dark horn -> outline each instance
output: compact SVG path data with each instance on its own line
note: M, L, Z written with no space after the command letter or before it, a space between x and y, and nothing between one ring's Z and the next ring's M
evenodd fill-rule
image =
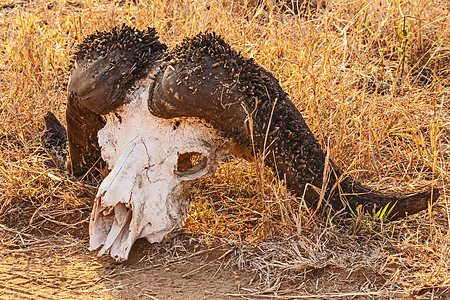
M337 211L344 207L354 211L360 205L367 211L380 210L387 206L394 218L416 213L428 207L428 202L436 200L440 192L436 190L408 196L385 195L371 190L343 172L332 160L328 160L328 176L324 181L324 172L327 159L325 153L304 120L301 114L280 86L278 80L268 71L250 59L245 58L232 49L224 40L214 34L200 34L192 38L187 39L171 52L171 61L157 80L153 96L149 102L149 109L155 115L166 118L182 116L198 117L204 119L228 138L232 139L244 149L242 153L264 154L266 164L275 169L290 189L300 197L304 197L309 206L317 207L321 199ZM325 183L321 198L317 191ZM258 153L253 153L254 146Z
M101 115L107 114L124 103L126 94L137 80L141 79L160 63L165 56L166 46L159 42L155 29L138 30L125 25L121 27L115 27L111 31L97 32L89 36L77 47L75 68L71 75L68 87L68 98L66 114L70 160L69 170L76 176L82 176L93 168L95 164L101 161L101 155L96 133L105 125Z

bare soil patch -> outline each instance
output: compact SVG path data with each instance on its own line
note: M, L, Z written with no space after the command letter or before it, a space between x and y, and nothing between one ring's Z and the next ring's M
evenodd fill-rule
M48 238L39 239L3 228L0 249L0 298L5 299L179 299L233 299L226 294L238 294L242 292L241 288L248 285L254 276L250 272L240 271L233 267L224 267L227 250L220 247L205 248L200 250L193 247L189 250L184 249L182 254L176 254L178 247L183 247L189 244L189 238L185 237L185 241L178 240L179 245L165 248L163 253L153 253L154 248L164 249L161 246L153 246L142 240L134 246L129 260L125 264L118 263L107 257L97 257L94 252L87 251L87 240L68 237ZM21 241L16 244L9 244L6 240L12 240L18 237Z
M95 252L87 251L88 243L87 239L61 235L57 236L39 236L24 233L1 225L0 232L0 299L206 299L446 299L450 294L447 287L423 288L410 293L398 287L393 289L392 278L400 267L390 263L387 269L381 270L370 264L365 266L358 261L353 262L353 267L340 265L334 260L329 258L330 263L316 263L292 265L290 270L279 273L280 284L273 288L264 279L265 266L256 272L246 260L252 260L252 255L263 259L265 255L260 252L265 246L250 245L249 249L234 246L216 241L212 244L207 244L199 238L183 232L165 243L149 245L145 240L138 240L131 252L129 261L118 263L106 256L97 257ZM370 251L364 248L363 252L370 257ZM277 243L268 243L269 248L275 247ZM282 262L273 260L272 264L276 265ZM241 258L244 267L239 267ZM265 279L274 280L273 276Z

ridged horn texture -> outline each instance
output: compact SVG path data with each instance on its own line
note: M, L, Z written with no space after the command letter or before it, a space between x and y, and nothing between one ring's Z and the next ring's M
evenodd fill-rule
M87 37L79 46L75 54L76 58L75 67L71 75L68 86L68 99L66 113L70 162L68 169L72 171L74 176L82 176L97 163L101 160L100 150L98 144L97 133L104 125L101 115L107 114L122 104L127 93L135 82L148 74L150 70L161 62L165 55L166 46L158 40L155 29L138 30L128 26L124 25L105 32L97 32Z
M225 136L235 141L244 149L244 153L264 154L266 164L276 170L280 176L297 195L304 198L311 207L316 207L321 199L337 211L345 207L354 211L360 204L367 211L380 210L388 205L392 218L401 217L418 212L428 207L428 201L435 201L439 195L438 189L408 196L386 195L373 191L347 175L329 159L328 172L324 172L326 163L326 155L304 120L301 114L280 86L278 81L271 73L251 59L245 58L234 50L221 38L212 33L205 33L185 40L170 53L170 60L157 79L153 97L149 98L149 110L158 117L169 118L184 116L198 117L204 119ZM320 189L325 186L321 196L311 185ZM324 174L328 175L324 181Z

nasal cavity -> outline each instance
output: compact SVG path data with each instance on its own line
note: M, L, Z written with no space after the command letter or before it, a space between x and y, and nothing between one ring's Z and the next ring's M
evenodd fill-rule
M180 176L184 176L194 174L206 168L207 164L208 158L202 154L198 152L187 152L178 155L177 168L176 173Z

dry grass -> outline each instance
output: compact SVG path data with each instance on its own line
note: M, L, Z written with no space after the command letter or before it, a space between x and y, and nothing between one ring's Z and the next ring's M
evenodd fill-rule
M313 291L302 284L309 273L325 269L351 272L370 269L384 278L382 285L368 285L357 288L362 292L384 292L386 297L443 292L450 286L449 232L450 132L450 17L448 1L388 1L338 0L322 1L316 10L293 16L288 9L281 10L273 1L228 0L148 1L37 1L1 0L0 8L0 222L23 232L67 233L85 236L90 203L95 193L95 187L78 182L45 166L46 156L39 144L44 115L49 109L63 120L66 88L74 46L90 33L125 23L140 28L155 27L164 43L173 46L184 38L205 30L216 31L245 56L254 58L276 75L323 146L328 147L335 162L363 182L379 190L408 193L432 185L440 188L442 196L430 211L395 222L385 224L366 214L344 221L308 210L302 202L291 195L272 173L260 167L260 162L249 163L236 161L221 164L215 178L204 179L196 185L192 194L192 209L184 229L207 240L220 239L240 247L233 257L242 266L258 269L262 285L267 291L284 290L283 282L293 291Z

